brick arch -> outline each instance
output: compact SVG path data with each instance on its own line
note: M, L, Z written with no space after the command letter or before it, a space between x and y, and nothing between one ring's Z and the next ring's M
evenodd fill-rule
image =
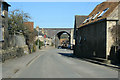
M71 30L74 28L45 28L41 29L43 28L38 29L42 31L43 30L44 30L47 36L51 38L53 43L55 44L55 47L58 47L59 43L59 37L58 39L57 34L61 32L65 32L70 35L70 39L71 37L70 33L71 35Z
M56 33L56 35L60 40L60 36L64 33L67 33L69 36L70 38L71 36L69 31L60 31Z

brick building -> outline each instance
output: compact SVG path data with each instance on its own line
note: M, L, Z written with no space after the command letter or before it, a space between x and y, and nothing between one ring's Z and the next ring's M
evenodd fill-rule
M95 7L95 8L88 16L79 26L79 27L74 26L76 27L75 47L76 47L74 51L76 56L83 57L91 58L95 57L99 58L108 59L108 58L110 55L111 49L114 44L110 30L112 27L118 25L119 18L118 14L119 10L118 12L118 7L120 4L120 2L109 2L105 1L107 2L103 2Z
M29 26L29 29L33 31L34 27L34 22L24 22L24 23L28 28Z

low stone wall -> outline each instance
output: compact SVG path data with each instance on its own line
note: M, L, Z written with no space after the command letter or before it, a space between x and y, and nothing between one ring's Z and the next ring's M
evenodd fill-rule
M16 57L20 57L26 54L29 54L27 45L26 45L22 47L9 48L11 49L4 50L0 50L0 62L4 62L6 60L11 59Z

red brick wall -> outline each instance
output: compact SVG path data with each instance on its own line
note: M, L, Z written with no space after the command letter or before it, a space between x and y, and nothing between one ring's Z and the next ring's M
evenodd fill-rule
M28 26L28 28L29 26L32 31L34 27L34 22L24 22L24 24Z

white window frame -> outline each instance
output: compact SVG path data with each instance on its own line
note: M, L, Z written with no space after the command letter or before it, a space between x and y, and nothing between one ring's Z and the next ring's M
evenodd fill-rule
M87 22L89 20L89 16L88 18L84 20L83 24Z
M106 8L106 9L102 11L102 13L97 17L99 18L103 16L108 10L110 8Z
M96 12L98 13L91 19L94 20L100 13L101 12Z
M1 36L0 41L4 41L4 26L3 28L0 24L0 38Z

